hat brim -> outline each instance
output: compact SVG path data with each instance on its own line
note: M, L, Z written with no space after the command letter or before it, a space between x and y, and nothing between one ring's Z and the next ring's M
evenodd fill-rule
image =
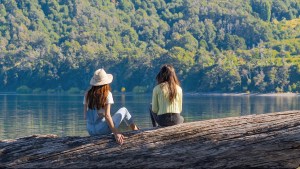
M101 82L96 82L93 77L90 81L90 85L95 86L99 86L107 84L110 84L111 83L113 79L113 75L111 74L107 74L106 78L100 81Z

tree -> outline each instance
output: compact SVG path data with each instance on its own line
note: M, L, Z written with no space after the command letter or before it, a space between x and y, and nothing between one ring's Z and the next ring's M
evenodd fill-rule
M85 88L88 84L88 75L98 68L103 67L118 74L124 75L125 81L121 75L119 81L112 86L120 89L123 85L130 91L136 86L154 85L152 75L164 62L174 64L184 85L191 90L212 90L237 91L244 87L248 90L259 90L253 79L262 70L265 74L265 90L270 91L286 89L299 81L297 65L300 65L298 57L300 49L298 40L300 36L299 19L291 19L299 16L300 4L297 0L255 0L245 1L241 0L227 1L171 0L159 0L145 1L123 0L119 1L75 0L64 1L60 0L24 0L20 1L10 0L0 0L0 75L3 80L0 90L15 91L18 86L25 85L40 88L43 82L48 82L49 86L43 86L42 90L55 88L56 83L65 84L61 87L67 91L70 87ZM279 71L282 66L289 66L286 77L280 74L280 82L273 79L274 70ZM64 81L71 76L79 77L73 83ZM187 76L197 80L197 86L191 81L186 83ZM205 79L208 84L202 84L199 79ZM138 72L139 76L135 77L131 72ZM21 79L23 84L18 83Z
M258 13L261 19L263 19L265 21L270 21L271 17L271 12L272 6L270 1L268 0L253 0L251 1L252 5L253 11Z
M257 91L264 92L265 92L265 90L267 83L265 81L265 75L263 71L263 70L258 71L260 72L256 72L256 76L253 77L255 87L259 90Z
M287 90L287 86L289 83L289 67L285 65L286 66L283 66L278 69L275 84L276 82L276 86L283 90L285 89L287 92L286 88Z

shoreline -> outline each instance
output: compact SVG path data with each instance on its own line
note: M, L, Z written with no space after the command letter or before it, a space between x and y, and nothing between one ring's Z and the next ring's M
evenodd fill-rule
M191 96L284 96L288 97L293 96L300 96L300 93L294 93L290 92L282 93L234 93L210 92L186 92L182 94L184 95ZM0 92L0 95L41 95L50 95L57 96L55 95L64 96L80 96L83 94L75 94L57 93L45 93L35 94L31 93L25 94L13 92ZM129 96L134 95L151 95L151 93L140 93L126 92L124 93L116 92L115 95L125 95Z
M300 96L300 94L298 93L289 93L291 92L285 93L225 93L217 92L213 92L209 93L211 92L205 93L206 92L201 93L195 92L188 92L184 95L195 96L266 96L271 97L275 96L290 97Z

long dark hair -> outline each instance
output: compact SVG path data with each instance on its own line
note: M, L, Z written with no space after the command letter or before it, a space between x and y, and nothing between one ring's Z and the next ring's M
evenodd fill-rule
M160 84L161 84L166 82L168 85L169 101L172 102L173 102L177 94L177 90L176 85L179 85L180 87L180 82L179 82L177 77L175 71L174 67L172 65L166 64L167 65L163 65L156 77L157 83Z
M111 89L109 84L104 84L106 85L96 86L92 86L87 93L86 98L86 104L88 104L88 108L91 109L93 109L100 110L100 109L105 107L107 97Z

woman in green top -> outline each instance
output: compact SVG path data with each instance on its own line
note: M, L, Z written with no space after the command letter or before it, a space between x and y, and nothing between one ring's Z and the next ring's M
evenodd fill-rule
M157 122L159 126L170 126L178 124L183 123L184 119L180 114L182 110L182 90L174 69L172 65L163 65L160 71L156 76L157 84L158 84L153 90L152 101L152 105L150 109L150 114L153 126L153 127L157 127Z

